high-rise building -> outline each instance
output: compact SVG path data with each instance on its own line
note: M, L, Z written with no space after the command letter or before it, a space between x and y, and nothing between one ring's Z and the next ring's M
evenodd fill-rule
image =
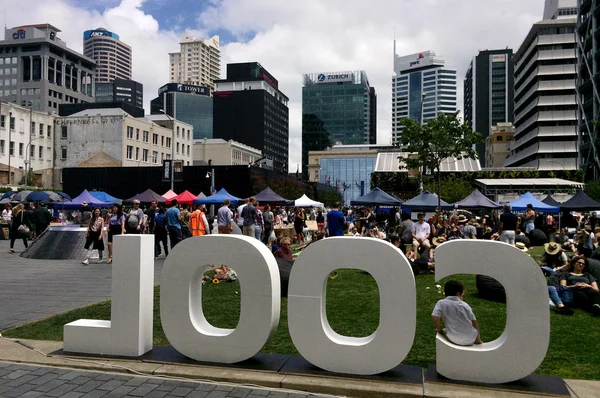
M396 47L394 42L394 69L395 75L392 79L392 141L396 143L404 127L400 124L401 120L408 117L423 123L441 113L452 114L457 111L457 73L455 69L444 68L445 62L443 58L436 56L436 52L428 51L400 57L396 54Z
M116 102L121 101L129 103L137 107L142 108L143 106L143 86L142 84L132 80L115 79L113 82L107 83L96 83L96 102Z
M481 133L484 139L488 137L492 126L502 123L511 123L514 119L514 74L513 51L509 48L500 50L480 51L478 55L474 57L467 71L464 83L464 121L471 126L472 130ZM482 166L486 167L485 144L481 144L476 147Z
M49 24L19 26L5 30L5 40L0 42L0 71L2 78L0 82L0 102L10 102L44 112L57 112L59 104L70 103L85 103L94 101L94 78L95 64L93 60L67 47L66 43L56 36L61 30Z
M545 5L543 15L544 20L556 19L565 18L574 18L577 14L578 4L578 0L545 0Z
M194 128L194 140L213 138L213 98L210 97L210 91L209 87L196 86L172 83L168 83L158 89L158 97L151 101L151 114L162 114L163 112L172 117L183 122L191 124Z
M580 159L579 165L586 173L586 180L595 180L600 178L600 125L594 122L600 119L600 88L597 83L600 79L600 54L597 50L600 46L600 30L595 27L600 26L599 10L600 4L591 0L578 0L580 12L577 17L578 41L578 77L576 86L577 90L579 108L578 117L580 143L579 148Z
M376 92L374 87L370 87L369 98L370 112L370 119L369 140L369 144L373 145L377 145L377 97Z
M170 73L169 82L174 83L181 83L190 85L210 87L212 97L214 89L214 82L220 78L221 58L219 46L219 35L206 40L202 39L197 39L191 36L183 34L180 44L180 52L176 53L169 53L170 61Z
M97 83L110 83L117 79L126 80L131 80L132 76L132 50L130 46L120 40L119 35L100 27L94 30L88 30L84 32L83 37L84 55L92 59L96 62L96 70L95 79Z
M279 90L278 81L264 68L258 62L227 64L227 79L215 81L215 90L213 104L214 109L213 134L214 138L230 139L261 150L268 161L267 168L271 166L277 170L287 170L288 162L289 136L289 122L288 97Z
M565 1L548 1L544 15L552 18L535 23L514 56L515 67L514 114L515 133L510 145L510 156L505 162L505 166L514 167L533 167L544 170L578 169L578 160L577 105L575 87L577 76L577 63L575 30L576 20L570 13L572 0Z
M323 150L335 143L348 145L369 144L376 135L376 125L373 116L376 112L376 96L374 88L370 87L365 71L346 71L340 72L305 74L302 95L302 164L303 172L306 178L308 167L308 152Z
M510 123L499 123L491 127L490 132L486 139L485 146L485 157L479 159L485 159L486 168L501 168L504 166L504 162L510 153L510 143L512 140L514 133L514 126Z

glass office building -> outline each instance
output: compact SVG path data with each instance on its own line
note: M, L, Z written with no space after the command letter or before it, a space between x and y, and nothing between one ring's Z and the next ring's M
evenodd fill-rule
M376 126L370 119L376 115L375 103L375 91L369 84L365 71L319 73L305 74L303 79L302 100L302 117L303 170L306 175L309 151L322 150L336 143L347 145L368 144L376 136L376 132L370 131Z
M350 157L343 157L329 158L325 157L320 160L320 182L331 186L342 192L344 204L349 204L351 200L354 200L362 196L371 191L371 175L375 169L377 154L365 155L364 156Z
M395 75L392 79L392 141L396 143L404 128L400 121L405 118L410 118L421 123L434 118L440 113L451 114L457 112L457 72L453 69L444 68L445 61L434 52L430 51L399 57L395 53L394 49L395 61L394 69Z
M174 83L169 83L158 89L159 96L151 101L151 114L162 114L161 109L165 111L168 115L180 121L190 124L194 127L193 134L194 140L203 139L213 139L213 98L210 97L210 90L208 87L187 85Z

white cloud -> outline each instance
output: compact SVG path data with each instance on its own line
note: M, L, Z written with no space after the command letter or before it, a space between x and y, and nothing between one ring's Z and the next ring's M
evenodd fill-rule
M259 61L279 80L281 89L290 99L290 170L295 170L300 161L301 135L301 75L310 72L348 70L365 70L378 95L378 141L384 143L390 140L391 110L392 39L395 26L399 55L432 49L445 57L447 66L458 69L459 85L459 107L462 108L462 79L470 61L478 50L509 47L518 48L533 23L542 18L543 0L375 0L368 2L359 0L209 0L207 10L198 16L198 26L190 26L199 37L221 29L229 32L238 40L222 45L223 65L229 62ZM178 51L180 32L161 29L155 18L140 9L145 0L123 0L117 5L102 12L88 11L84 1L48 0L42 2L9 2L7 8L7 24L11 26L48 22L63 30L60 36L73 49L82 51L82 31L102 26L118 33L133 49L133 78L143 83L146 106L156 95L156 89L168 80L168 52ZM176 17L186 10L174 9L172 18Z

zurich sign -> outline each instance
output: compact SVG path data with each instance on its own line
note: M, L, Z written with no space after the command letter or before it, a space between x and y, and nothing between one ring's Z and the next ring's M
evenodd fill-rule
M318 77L318 81L321 82L325 81L326 80L326 76L323 74L319 74Z

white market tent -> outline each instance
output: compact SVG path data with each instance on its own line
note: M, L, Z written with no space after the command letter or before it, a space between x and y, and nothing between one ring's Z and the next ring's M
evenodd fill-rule
M550 194L561 203L571 198L576 192L585 189L585 184L578 182L555 178L533 178L511 179L499 179L476 179L475 184L482 193L489 198L493 198L494 201L501 203L507 202L515 200L522 195L528 192L532 193L534 197L541 199Z
M295 205L295 207L319 207L323 208L324 204L320 202L314 201L309 198L308 198L305 193L302 197L294 201Z

